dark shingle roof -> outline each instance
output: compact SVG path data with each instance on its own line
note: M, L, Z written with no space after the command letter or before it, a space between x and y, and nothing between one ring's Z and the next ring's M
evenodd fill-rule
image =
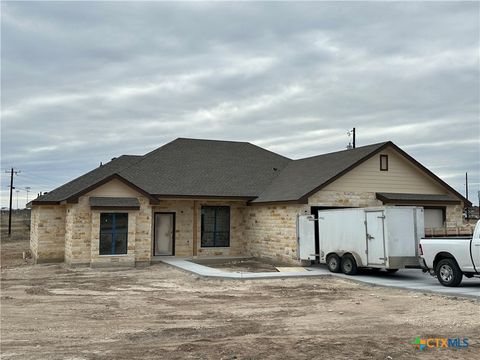
M149 197L152 203L158 200L153 196L216 197L237 197L253 200L253 203L291 201L305 201L309 196L385 147L390 145L462 199L466 200L461 195L391 142L386 142L297 160L293 160L246 142L238 142L179 138L143 156L124 155L34 200L32 204L57 203L65 200L74 201L78 196L115 177Z
M307 158L291 161L272 182L259 197L252 201L254 203L262 202L293 201L299 200L326 183L342 174L360 161L365 159L389 143L387 142L367 146Z
M179 138L144 156L142 160L119 172L121 176L151 194L158 195L241 197L253 198L259 195L291 160L287 158L246 142L218 141Z
M422 194L400 193L381 193L377 192L376 197L380 200L385 202L392 201L397 201L406 202L410 201L415 202L419 201L422 202L441 202L445 203L452 202L459 202L459 200L449 195L445 194Z

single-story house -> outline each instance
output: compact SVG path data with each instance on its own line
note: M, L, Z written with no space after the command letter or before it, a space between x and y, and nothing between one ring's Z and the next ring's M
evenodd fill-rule
M161 256L254 256L284 263L298 263L296 225L296 217L300 214L314 214L318 209L338 207L367 207L383 205L416 205L425 207L425 226L429 228L449 226L461 226L463 222L463 209L468 200L414 159L390 141L296 160L290 159L247 142L220 141L179 138L142 156L123 155L31 201L31 251L36 262L64 262L70 265L147 264Z

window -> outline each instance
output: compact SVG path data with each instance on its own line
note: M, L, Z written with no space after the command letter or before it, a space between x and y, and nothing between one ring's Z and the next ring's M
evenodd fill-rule
M100 213L100 234L99 255L114 255L127 254L128 221L128 213Z
M201 213L201 247L229 247L230 237L230 207L226 206L202 206Z
M380 171L388 171L388 155L380 155Z

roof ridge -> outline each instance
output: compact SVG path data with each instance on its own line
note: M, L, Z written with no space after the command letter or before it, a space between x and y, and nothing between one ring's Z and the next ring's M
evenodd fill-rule
M183 137L179 137L170 142L172 142L178 140L190 140L201 141L220 142L239 143L246 143L251 144L250 142L246 141L227 140L216 139L212 139L194 138Z
M283 155L270 150L263 147L250 142L245 142L248 144L252 146L260 149L266 152L268 152L275 155L283 158L290 161L294 161L294 160Z
M247 144L254 147L258 148L262 150L291 161L293 160L289 158L262 147L246 141L238 141L210 139L203 139L193 138L179 137L175 139L143 155L141 160L130 165L120 170L119 173L126 170L135 165L137 165L147 159L156 152L164 147L173 143L179 140L191 140L200 141L221 142L234 143L243 144Z
M126 167L120 170L121 171L127 170L129 168L134 165L136 165L142 162L148 158L152 155L157 151L174 142L182 138L177 138L164 144L159 147L154 149L149 152L148 152L142 156L142 159L137 162Z

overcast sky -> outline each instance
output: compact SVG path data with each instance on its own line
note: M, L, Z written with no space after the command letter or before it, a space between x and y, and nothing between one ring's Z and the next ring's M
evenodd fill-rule
M23 171L15 178L17 187L31 186L32 194L50 190L121 154L143 154L178 137L189 137L249 141L292 158L297 158L345 149L348 143L347 130L357 127L357 146L392 140L464 195L465 171L470 173L470 198L476 202L480 176L479 73L479 2L468 2L262 3L128 3L124 2L38 3L1 2L1 83L2 97L1 148L2 171L13 166ZM2 175L2 207L8 204L8 176ZM19 192L19 207L25 204L26 191Z

